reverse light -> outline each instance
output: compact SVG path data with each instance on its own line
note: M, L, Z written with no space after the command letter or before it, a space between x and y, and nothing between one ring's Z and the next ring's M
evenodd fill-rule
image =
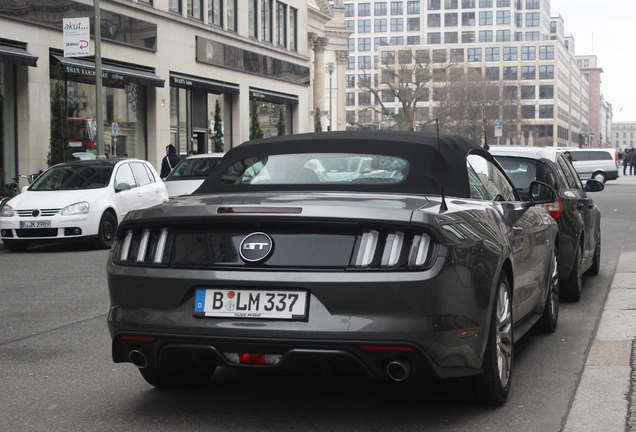
M237 364L254 365L275 365L279 363L283 355L270 354L250 353L224 353L225 358L231 363Z
M363 234L361 244L358 253L355 265L359 267L365 267L370 265L372 261L375 254L376 249L379 236L379 231L371 230Z
M554 220L558 220L563 210L562 200L559 197L555 202L549 203L543 205L550 215Z
M70 216L74 215L87 214L90 209L90 204L85 201L72 204L66 207L61 210L60 214L64 216Z
M423 266L426 261L428 257L429 248L430 244L430 237L425 234L421 234L414 236L409 257L409 266L416 267Z

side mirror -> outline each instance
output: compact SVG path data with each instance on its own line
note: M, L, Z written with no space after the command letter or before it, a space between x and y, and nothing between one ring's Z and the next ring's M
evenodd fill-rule
M539 204L545 204L555 202L557 197L555 190L550 186L544 183L537 181L531 181L529 189L529 200L524 203L528 207Z
M595 192L604 190L604 184L597 180L591 179L586 182L585 187L585 191L588 192Z
M119 192L132 189L131 185L127 183L118 183L115 188L115 192Z

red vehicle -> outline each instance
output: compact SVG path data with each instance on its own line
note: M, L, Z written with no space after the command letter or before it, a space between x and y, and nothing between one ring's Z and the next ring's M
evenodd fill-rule
M69 146L75 148L85 151L89 148L93 148L97 146L96 140L97 128L96 120L94 118L68 117L69 133Z

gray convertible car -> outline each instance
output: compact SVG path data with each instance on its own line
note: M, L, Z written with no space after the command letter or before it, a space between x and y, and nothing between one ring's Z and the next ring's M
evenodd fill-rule
M418 133L374 131L303 134L252 141L231 149L195 193L152 208L131 212L120 225L107 267L111 305L108 317L114 362L133 362L150 385L167 388L207 385L217 367L248 368L330 368L361 373L375 378L403 381L413 376L434 376L450 380L466 400L497 406L505 401L511 384L514 342L534 326L553 333L558 321L559 291L557 263L558 236L556 223L539 204L555 201L554 189L540 182L530 184L530 200L523 202L508 177L488 151L461 138Z

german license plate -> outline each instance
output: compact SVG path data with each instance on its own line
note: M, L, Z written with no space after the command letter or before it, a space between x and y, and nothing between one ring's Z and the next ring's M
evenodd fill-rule
M36 221L21 221L20 224L20 228L22 229L35 228L50 228L51 226L51 221L49 220L40 220Z
M194 316L217 317L295 319L303 319L306 315L307 293L303 291L242 290L241 290L219 289L197 289L194 305Z

